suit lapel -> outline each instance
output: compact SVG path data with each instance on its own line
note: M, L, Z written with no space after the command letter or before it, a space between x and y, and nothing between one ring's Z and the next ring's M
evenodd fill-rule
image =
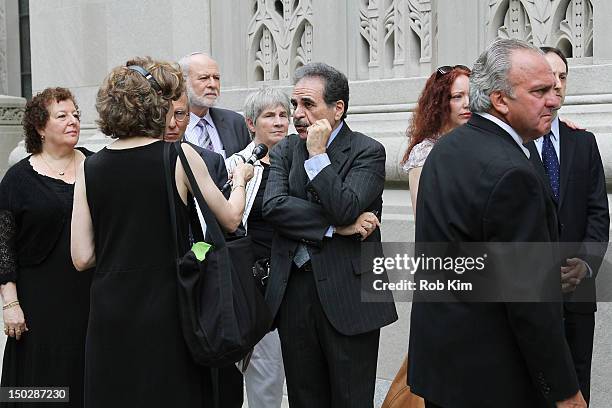
M308 153L306 147L305 142L298 137L293 147L292 158L292 164L290 170L289 180L290 188L292 191L292 195L302 198L307 199L306 186L309 181L307 174L304 167L304 163L308 157Z
M230 150L231 139L229 131L223 115L219 115L217 111L213 108L209 108L210 114L213 121L219 137L223 146L223 149L226 151Z
M561 121L559 122L560 152L560 188L559 207L562 205L567 187L567 185L573 162L575 150L575 145L576 141L565 124Z
M350 140L352 131L345 122L342 127L342 128L327 150L327 153L332 166L337 174L341 174L343 168L348 159L348 152L350 149Z

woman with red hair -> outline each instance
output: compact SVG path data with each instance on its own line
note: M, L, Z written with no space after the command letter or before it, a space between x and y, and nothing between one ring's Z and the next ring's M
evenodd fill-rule
M419 180L422 168L429 153L438 139L455 128L467 122L471 115L469 108L469 81L470 69L462 65L453 66L443 66L437 69L428 79L420 96L407 133L411 141L402 161L404 170L408 171L413 214L416 212L416 204ZM405 359L392 384L381 408L425 408L424 400L411 392L407 382L407 359Z
M408 173L413 212L415 214L419 180L422 168L429 153L436 142L440 137L468 121L471 115L469 108L469 81L470 69L462 65L453 66L443 66L437 69L428 79L420 96L407 133L410 140L409 146L403 158L404 168Z

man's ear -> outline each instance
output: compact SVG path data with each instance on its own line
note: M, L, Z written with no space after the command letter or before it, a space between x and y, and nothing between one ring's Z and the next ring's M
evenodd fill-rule
M334 117L336 121L339 121L342 117L344 113L345 107L344 101L340 100L336 101L335 109L335 113Z
M245 119L246 123L246 124L250 132L253 134L255 133L255 125L250 117Z
M503 116L507 116L509 109L507 102L509 98L506 94L500 91L495 91L490 94L490 98L491 104L493 109Z

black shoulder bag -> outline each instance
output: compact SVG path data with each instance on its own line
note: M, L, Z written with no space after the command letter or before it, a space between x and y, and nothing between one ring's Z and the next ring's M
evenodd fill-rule
M164 162L171 219L177 256L178 302L183 335L189 350L196 363L212 367L223 367L243 359L260 339L270 330L272 317L263 297L255 285L252 272L253 260L250 236L238 237L230 241L226 241L214 215L205 202L180 143L174 144L207 226L207 234L213 245L202 262L198 261L194 252L190 250L181 257L178 251L176 212L172 186L174 181L170 167L170 142L164 148Z

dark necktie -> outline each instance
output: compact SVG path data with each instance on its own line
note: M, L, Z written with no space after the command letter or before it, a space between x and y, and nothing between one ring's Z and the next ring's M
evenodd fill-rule
M559 197L560 181L560 167L558 158L551 139L550 137L551 133L548 134L543 137L542 156L542 160L545 171L548 177L555 201L558 201Z

